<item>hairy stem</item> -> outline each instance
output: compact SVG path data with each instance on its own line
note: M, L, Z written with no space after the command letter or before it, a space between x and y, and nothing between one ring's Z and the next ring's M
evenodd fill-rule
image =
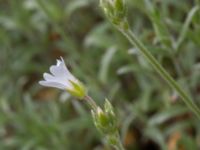
M120 137L118 132L116 137L118 141L116 147L117 150L125 150L125 149L122 143Z
M160 64L155 58L143 44L143 43L140 42L134 34L129 28L127 29L121 29L119 26L118 28L127 38L130 42L132 44L138 48L138 49L142 54L149 62L154 68L161 76L171 87L175 89L180 96L184 102L199 119L200 119L200 111L196 104L193 101L186 93L183 89L170 75Z
M103 135L109 137L107 138L106 138L108 143L113 146L116 150L125 150L120 139L119 132L117 131L111 134L105 134ZM96 103L90 96L86 95L84 98L87 102L93 111L97 111L98 107L98 105ZM95 120L94 121L95 123Z
M84 98L92 109L95 110L97 110L97 106L98 107L96 103L90 96L86 95Z

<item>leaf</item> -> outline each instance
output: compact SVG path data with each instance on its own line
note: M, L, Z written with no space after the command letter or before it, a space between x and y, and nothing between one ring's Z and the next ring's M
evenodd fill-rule
M100 69L99 74L99 78L102 83L106 83L107 81L108 75L108 71L111 64L112 59L117 50L115 47L112 47L108 49L104 55L101 61Z
M180 49L179 49L181 44L182 44L187 34L187 32L189 29L189 27L192 21L194 15L198 12L199 8L199 6L195 6L189 11L191 12L189 12L184 24L183 25L181 32L176 43L175 48L176 51L180 51Z
M175 117L184 113L188 112L188 109L184 107L178 106L171 106L170 108L162 111L154 115L149 119L148 124L148 125L153 126L158 125L163 123L169 119Z

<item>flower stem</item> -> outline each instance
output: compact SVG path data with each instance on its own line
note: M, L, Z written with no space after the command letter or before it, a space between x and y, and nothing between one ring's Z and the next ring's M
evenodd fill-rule
M125 150L125 149L122 143L120 137L118 132L116 137L118 141L116 147L117 150Z
M119 134L119 132L117 131L111 134L107 135L107 139L108 143L112 146L117 150L125 150L124 145L123 147Z
M200 119L200 111L196 104L193 101L180 86L170 75L160 64L155 58L143 44L144 43L140 42L134 34L129 28L129 27L125 29L121 29L119 26L118 28L127 38L130 42L132 44L138 48L138 49L142 54L149 62L154 68L161 76L171 87L175 89L180 96L184 102L199 119Z
M97 110L97 106L98 107L96 103L90 96L86 95L84 98L92 109L95 110Z
M104 136L108 137L106 138L108 143L113 146L116 150L125 150L120 139L119 133L120 132L116 131L113 133L106 134L105 132ZM87 102L93 111L96 112L98 108L98 106L94 100L90 96L86 95L84 98ZM94 124L97 124L97 122L95 123L96 120L94 120Z

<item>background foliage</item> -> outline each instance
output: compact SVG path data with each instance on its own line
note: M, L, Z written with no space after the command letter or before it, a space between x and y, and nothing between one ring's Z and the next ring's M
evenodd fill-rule
M119 126L123 141L127 149L134 150L166 150L196 150L200 148L200 129L199 122L181 101L179 97L158 75L154 70L117 30L105 18L99 7L98 1L90 0L14 0L7 1L0 0L0 7L0 107L0 149L5 150L88 150L92 149L101 150L108 150L101 137L94 127L88 107L82 101L78 101L64 92L54 89L41 87L37 82L42 79L43 72L47 71L49 66L55 63L56 58L63 56L68 66L76 76L88 86L89 92L98 104L102 105L106 96L115 107L119 122ZM158 60L170 73L188 92L198 105L200 98L200 14L199 0L126 0L128 7L128 15L132 29L151 51Z

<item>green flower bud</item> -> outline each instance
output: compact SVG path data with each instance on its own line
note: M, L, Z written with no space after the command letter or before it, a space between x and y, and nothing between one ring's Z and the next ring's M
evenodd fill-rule
M128 24L126 20L126 8L124 0L100 0L100 5L103 10L105 14L108 18L114 25L124 27L122 28L127 28Z
M92 114L94 121L95 125L101 133L108 135L111 134L115 133L117 130L117 120L113 110L113 108L109 101L107 99L104 106L104 110L103 110L99 107L98 106L97 110L92 110Z

